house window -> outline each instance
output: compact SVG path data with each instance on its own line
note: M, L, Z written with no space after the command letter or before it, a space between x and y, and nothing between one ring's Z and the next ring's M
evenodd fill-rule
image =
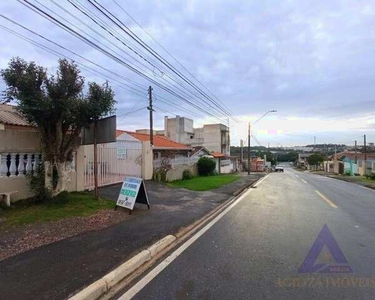
M190 139L193 139L193 135L192 136L191 134Z
M127 149L123 148L118 148L117 151L117 159L122 160L128 159L127 158Z

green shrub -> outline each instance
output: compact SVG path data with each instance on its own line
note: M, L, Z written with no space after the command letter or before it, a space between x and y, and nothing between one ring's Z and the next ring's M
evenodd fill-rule
M207 176L213 174L213 171L214 173L216 167L216 163L213 159L206 157L202 157L198 160L197 164L198 170L199 175L203 176Z
M36 165L35 170L33 173L30 172L26 174L26 177L29 181L30 185L30 189L34 192L35 196L33 197L32 202L38 203L41 202L49 201L52 197L52 191L45 187L45 171L43 162L41 162Z
M367 178L373 180L375 180L375 173L374 172L369 175L366 175Z
M187 180L193 178L193 176L190 170L188 169L187 169L183 171L182 178L183 180Z

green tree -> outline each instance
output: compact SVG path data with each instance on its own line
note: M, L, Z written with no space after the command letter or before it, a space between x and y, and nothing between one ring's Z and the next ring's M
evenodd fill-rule
M100 118L113 112L115 102L113 90L107 84L101 85L94 83L89 83L88 91L84 94L84 80L77 65L64 59L59 60L59 66L55 75L49 75L46 68L39 66L34 62L27 62L20 58L12 58L9 63L8 68L1 70L1 74L7 86L4 102L16 101L18 111L23 115L30 125L35 126L40 134L42 148L45 166L45 186L53 191L53 195L66 190L67 162L71 160L73 151L77 145L77 139L83 127ZM53 166L58 171L57 186L52 186Z
M294 151L289 151L287 152L278 154L278 161L281 162L295 162L298 158L298 152Z
M271 162L271 165L275 165L276 163L276 159L274 155L273 156L272 152L268 151L258 151L258 155L259 157L264 158L264 155L266 155L266 158L268 162Z
M314 153L307 158L309 165L318 166L322 164L320 163L323 163L325 158L324 157L322 154L318 153Z

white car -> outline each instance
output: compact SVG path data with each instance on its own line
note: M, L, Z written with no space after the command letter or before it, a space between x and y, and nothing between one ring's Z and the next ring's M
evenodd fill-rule
M275 168L275 172L284 172L284 168L281 166L276 166Z

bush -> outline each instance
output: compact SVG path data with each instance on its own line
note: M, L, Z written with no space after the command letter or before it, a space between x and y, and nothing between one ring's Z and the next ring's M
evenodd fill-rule
M366 175L367 180L368 179L375 180L375 173L374 172L368 175Z
M183 171L182 178L183 180L187 180L193 178L193 176L190 170L188 169L187 169Z
M207 176L213 174L213 171L214 173L216 167L216 163L214 160L207 157L201 157L198 161L197 165L198 167L198 171L199 175L203 176Z
M45 174L44 165L41 161L36 167L34 172L32 173L27 173L26 176L30 183L30 187L32 191L33 191L35 195L32 200L36 203L48 201L52 198L52 191L45 187Z

